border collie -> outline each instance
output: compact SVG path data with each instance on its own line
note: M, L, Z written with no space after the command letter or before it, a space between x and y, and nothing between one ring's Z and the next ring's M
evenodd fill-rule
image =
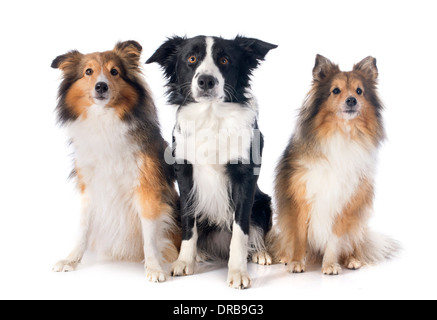
M194 273L195 261L217 258L229 259L228 284L234 288L248 288L252 284L247 271L247 260L250 255L253 261L265 265L271 264L271 258L266 250L264 239L271 227L271 198L259 190L257 184L264 139L257 126L258 107L253 97L249 92L251 75L269 51L278 46L258 40L239 36L232 40L201 36L189 39L175 36L164 43L146 63L160 63L168 82L169 103L177 106L176 124L173 133L175 170L180 192L183 234L183 238L180 255L172 269L173 276L189 275Z
M385 137L382 114L383 106L378 95L377 86L378 71L375 58L369 57L356 64L351 72L341 72L338 66L319 54L313 72L313 85L300 112L298 127L277 168L276 191L278 214L276 256L286 263L289 272L298 273L306 271L306 262L319 258L323 260L322 273L329 275L337 275L341 270L341 263L349 269L358 269L364 264L378 261L392 255L398 246L396 242L368 230L368 220L373 211L374 187L377 154L380 146Z
M144 260L148 279L154 282L160 282L166 280L161 264L164 259L170 263L176 260L180 243L180 229L176 222L176 211L178 196L175 188L173 168L165 162L164 153L168 146L161 135L156 109L148 88L143 79L140 67L141 45L134 41L118 43L112 51L84 55L75 50L57 57L52 63L52 67L61 69L63 73L63 80L59 90L59 101L57 111L59 122L66 128L74 150L74 172L82 199L82 213L80 237L76 247L68 257L55 265L53 270L57 272L73 271L80 262L86 250L91 249L117 260L138 261Z

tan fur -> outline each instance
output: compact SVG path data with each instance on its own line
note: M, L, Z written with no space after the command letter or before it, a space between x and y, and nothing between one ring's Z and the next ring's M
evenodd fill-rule
M378 148L385 135L380 114L382 107L376 92L376 81L377 75L376 60L370 57L355 65L353 72L342 72L326 58L318 56L313 72L314 78L313 86L300 113L298 128L280 162L277 169L275 192L277 207L277 224L270 238L275 259L287 263L289 272L304 272L306 263L315 257L324 258L323 272L327 274L338 274L339 268L337 261L344 263L349 269L356 269L365 263L373 262L391 254L396 246L394 242L389 240L380 243L370 240L371 234L367 229L367 221L372 210L374 193L372 172L362 174L359 178L358 185L340 212L334 215L330 233L339 240L338 249L326 255L324 249L309 248L308 231L309 225L315 217L310 216L314 205L309 198L306 181L318 164L331 163L333 155L323 153L325 146L333 137L349 143L354 142L360 149L371 154ZM356 98L359 108L358 114L354 118L345 116L345 101L351 96ZM333 94L335 88L340 89L340 93ZM358 88L362 89L362 94L357 93Z
M161 265L162 260L170 263L176 260L181 241L181 232L176 220L178 195L176 191L171 167L165 163L164 154L168 146L162 137L159 126L157 112L147 85L143 79L140 66L141 45L133 40L116 44L114 50L84 55L74 50L53 60L52 67L63 70L63 82L60 87L58 109L59 120L67 126L75 153L75 173L78 188L82 196L83 210L80 238L76 247L66 260L62 260L55 265L54 271L72 271L80 262L86 250L94 248L98 251L116 260L139 261L144 260L148 279L157 282L164 281L165 277ZM96 99L96 84L100 82L105 82L109 89L100 105Z
M138 98L137 92L118 75L115 76L111 74L111 70L116 70L120 73L121 67L113 55L112 51L101 53L94 53L83 56L81 60L82 68L82 78L74 83L72 87L67 93L66 102L70 107L72 112L77 116L82 116L86 119L86 114L87 108L94 104L94 100L92 96L94 89L94 85L99 74L103 73L108 80L109 87L111 92L111 101L108 103L108 107L115 108L121 119L131 111ZM92 75L85 75L88 69L94 70Z
M278 175L276 183L276 196L278 200L278 221L277 225L280 230L278 234L280 238L280 246L278 259L286 263L293 261L300 261L304 260L306 254L307 232L307 223L310 206L304 199L306 194L306 186L302 178L302 173L306 170L296 164L297 171L291 175L287 172L283 172L285 175ZM294 244L292 245L282 245L282 243ZM284 168L280 171L286 171Z
M159 219L163 214L168 213L172 214L178 198L178 196L175 189L166 183L163 170L159 165L159 161L146 154L141 154L141 177L136 192L141 210L142 217L151 220ZM163 256L166 262L171 263L177 259L182 239L181 233L179 229L173 228L175 229L170 230L168 236L174 246L167 246L163 253Z
M365 226L369 217L369 213L373 206L373 198L374 196L372 183L368 181L365 177L361 182L358 189L342 212L337 218L333 227L333 232L339 237L351 234L351 235L358 234Z
M164 201L163 197L172 197L174 203L176 196L167 183L164 183L165 180L157 161L150 156L143 154L141 157L141 176L139 185L136 190L142 210L141 214L143 218L151 219L153 220L159 218L162 212L170 211L171 207Z

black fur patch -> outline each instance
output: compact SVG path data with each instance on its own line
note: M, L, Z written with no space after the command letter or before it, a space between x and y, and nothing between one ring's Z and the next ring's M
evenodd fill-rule
M226 97L225 102L245 103L248 99L246 95L247 91L250 87L250 78L253 71L265 57L268 52L278 46L254 39L239 36L232 40L228 40L221 38L213 37L214 42L212 55L215 62L225 80ZM206 36L200 36L190 39L178 37L170 38L150 57L146 63L158 62L164 70L164 74L168 81L167 85L168 100L170 104L182 106L194 102L190 94L191 83L195 73L195 67L203 61L206 55ZM193 55L197 56L197 62L191 65L187 60ZM219 63L219 59L226 57L230 62L225 65Z

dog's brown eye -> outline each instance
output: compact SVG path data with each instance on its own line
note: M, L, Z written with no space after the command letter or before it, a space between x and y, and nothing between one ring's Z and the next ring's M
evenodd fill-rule
M220 62L222 65L226 65L230 62L229 61L226 57L222 57L220 60Z
M197 61L197 57L195 56L191 56L190 58L189 56L188 62L192 64L196 63Z
M112 69L110 73L111 73L112 76L116 76L120 73L115 69Z
M87 69L85 73L87 74L85 75L91 76L93 74L93 70L90 68L88 69Z
M341 93L341 90L339 88L335 88L333 91L333 94L337 95Z
M363 92L361 88L358 88L356 92L357 92L358 95L361 95Z

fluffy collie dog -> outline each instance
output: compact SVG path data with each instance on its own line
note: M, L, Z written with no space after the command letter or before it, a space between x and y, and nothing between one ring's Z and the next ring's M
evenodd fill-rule
M364 264L378 261L391 255L396 248L395 242L382 236L376 235L368 230L367 223L372 211L374 195L374 181L377 154L381 143L385 138L382 115L383 106L378 96L377 89L378 72L375 58L369 57L355 65L352 72L341 72L339 67L323 56L318 55L313 72L313 85L305 101L300 113L297 129L278 166L276 180L276 195L278 210L277 218L278 226L276 249L279 258L288 265L288 272L298 273L306 271L306 259L319 257L323 258L322 273L329 275L337 275L341 270L341 264L350 269L358 269Z
M247 260L250 255L253 261L262 264L271 264L271 258L265 248L264 239L271 226L271 198L259 190L257 184L263 146L263 138L257 125L258 108L249 90L250 76L269 51L277 46L255 39L241 37L231 40L214 37L199 36L191 39L174 37L165 42L146 63L158 62L162 67L168 82L169 103L177 107L176 125L173 132L175 171L180 191L183 237L180 255L173 267L173 275L177 276L193 274L196 258L203 260L214 258L229 259L228 285L235 288L248 288L251 283L247 270Z
M178 196L175 189L173 168L164 161L167 144L162 137L155 107L139 66L142 47L136 41L128 41L117 44L112 51L84 55L75 50L57 57L52 63L52 67L61 69L63 73L63 80L59 90L59 101L57 111L59 122L65 127L74 149L74 173L82 199L83 207L80 236L77 245L68 258L57 263L53 271L60 272L72 271L81 261L85 251L89 248L117 260L136 261L145 260L146 276L150 281L159 282L166 280L161 264L165 260L172 262L177 259L178 234L175 210L177 206Z

